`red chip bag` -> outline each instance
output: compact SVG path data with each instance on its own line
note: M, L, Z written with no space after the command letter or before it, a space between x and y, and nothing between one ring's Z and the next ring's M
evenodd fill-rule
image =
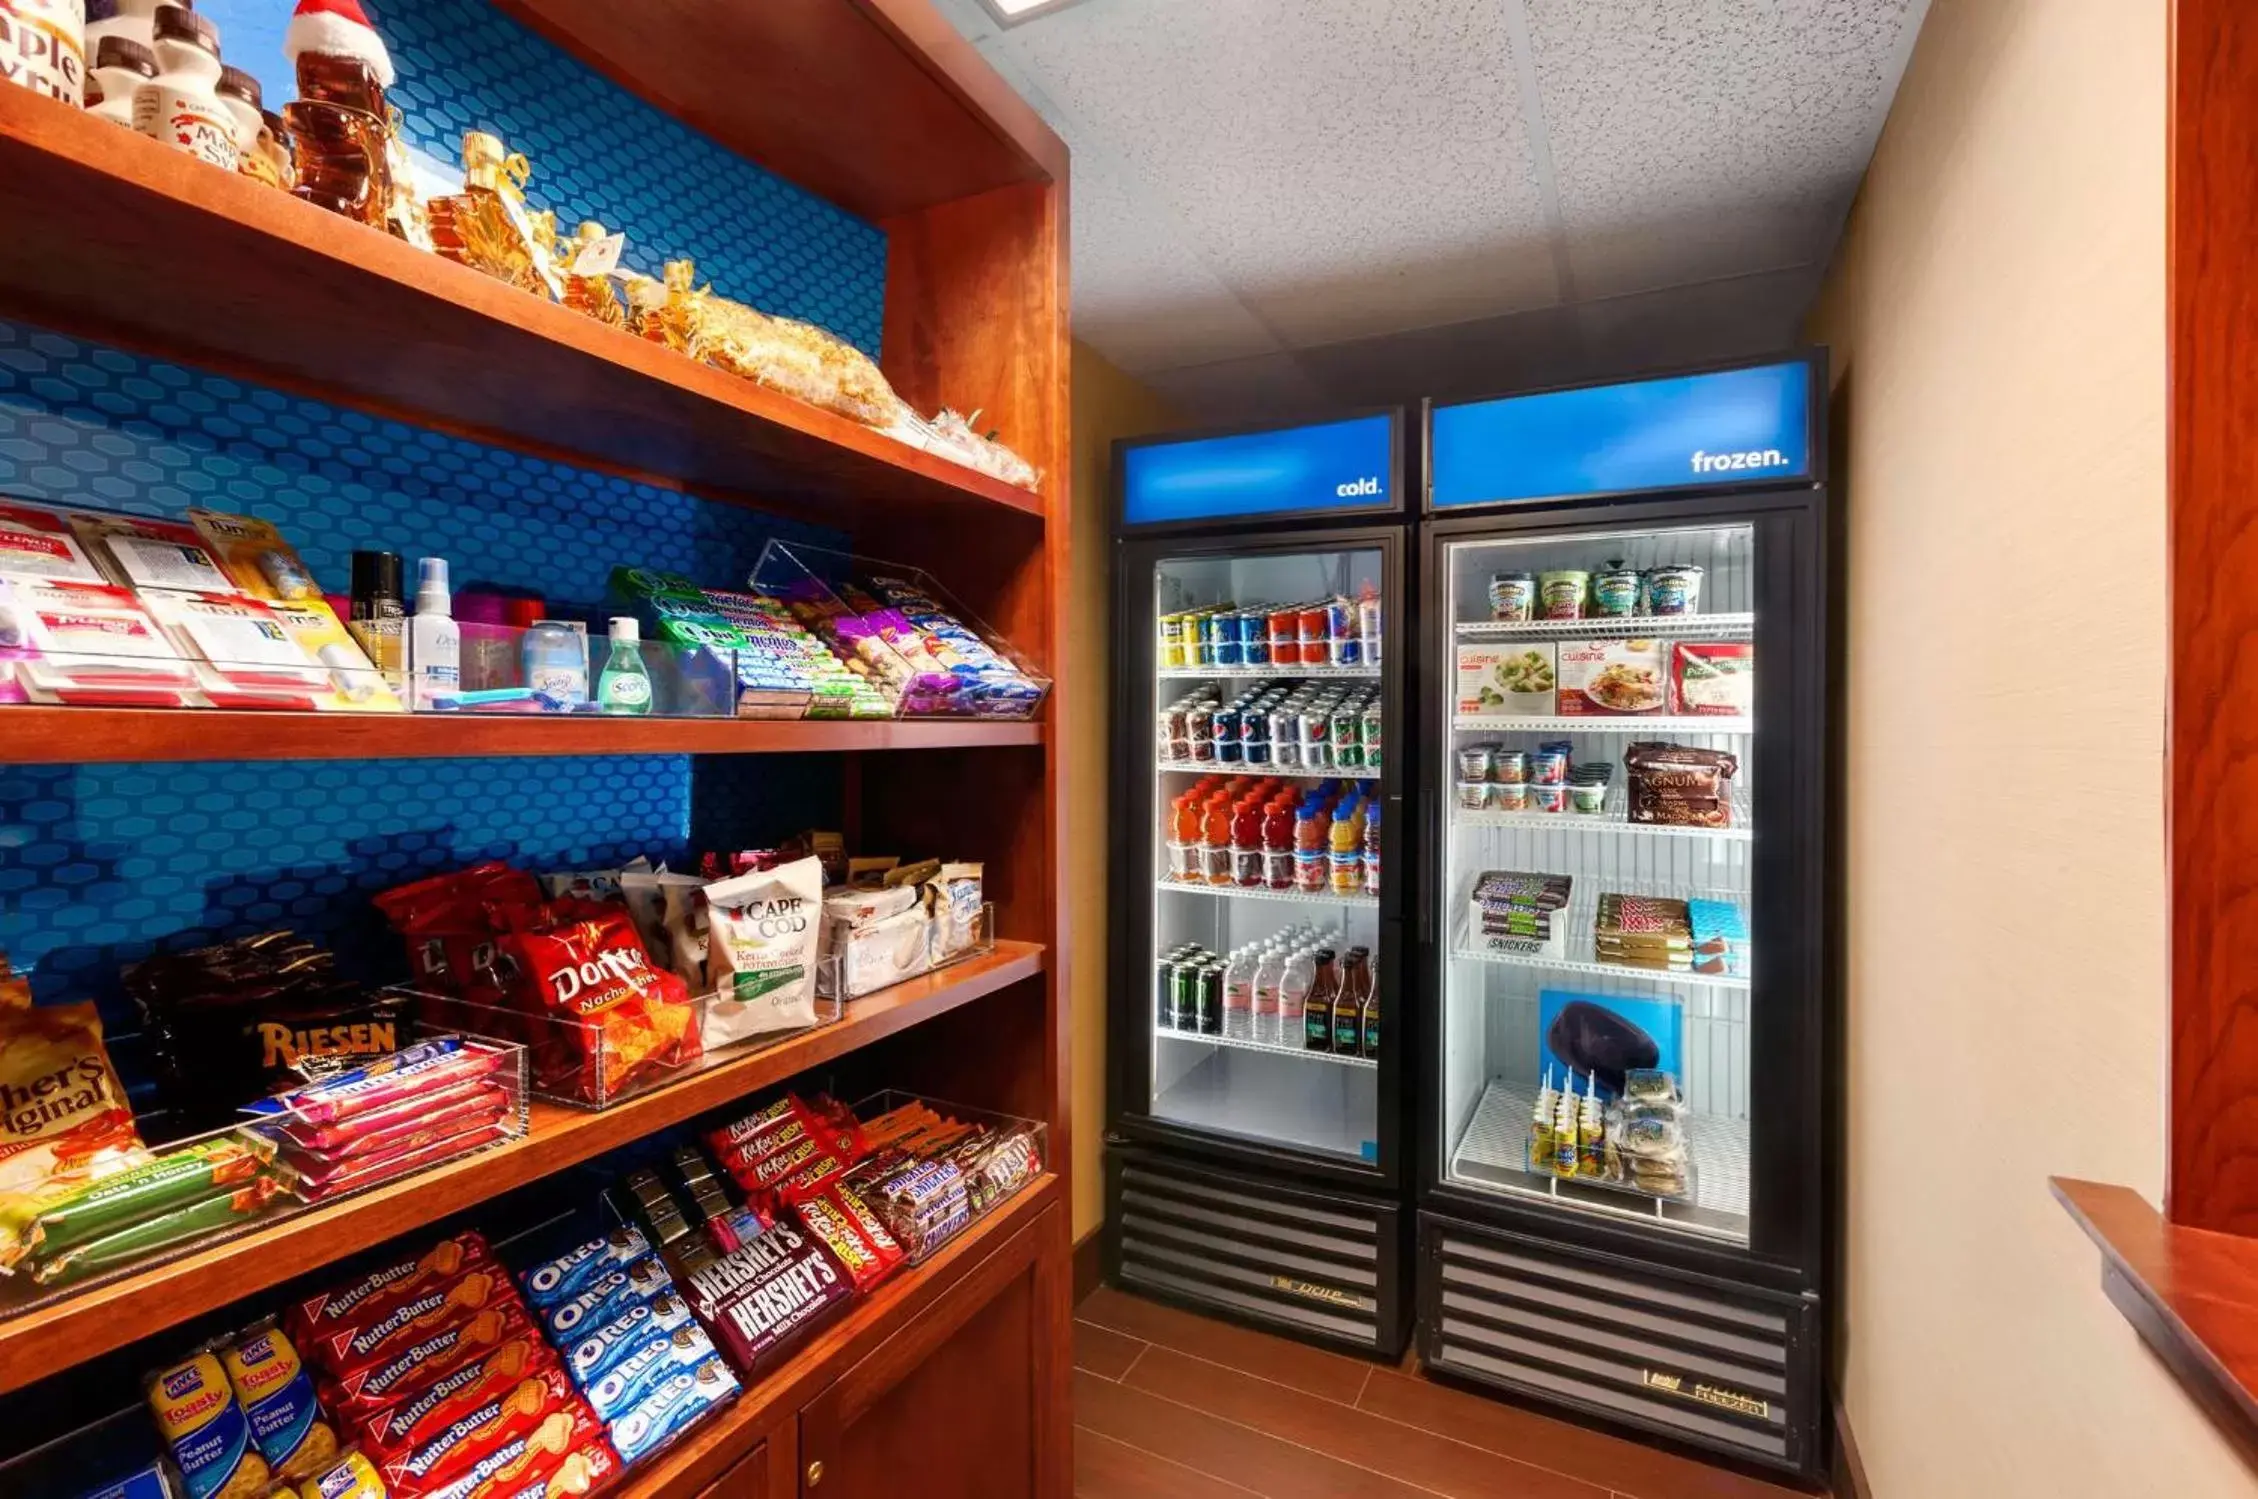
M696 1012L679 977L653 965L624 907L597 906L599 914L544 929L510 931L503 946L543 1011L574 1023L555 1027L557 1038L536 1056L544 1084L594 1102L613 1096L643 1072L695 1062L701 1050Z

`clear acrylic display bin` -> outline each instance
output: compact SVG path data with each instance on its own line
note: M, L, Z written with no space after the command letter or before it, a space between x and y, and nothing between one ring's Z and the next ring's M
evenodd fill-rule
M460 1110L443 1121L425 1117L382 1126L380 1136L326 1139L310 1136L304 1122L288 1115L263 1115L149 1148L154 1161L216 1153L222 1158L206 1179L211 1190L153 1195L143 1209L114 1204L75 1227L26 1225L25 1236L41 1235L0 1284L0 1319L38 1311L83 1291L268 1227L282 1220L523 1137L528 1127L528 1057L517 1043L464 1035L466 1049L495 1056L497 1063L456 1100ZM53 1183L57 1190L124 1182L127 1172L114 1172L90 1183L75 1177ZM24 1195L35 1199L46 1189L35 1184ZM62 1211L70 1202L59 1199L49 1211Z
M1026 1134L1033 1140L1033 1159L1030 1168L1000 1191L985 1193L968 1188L962 1217L951 1215L928 1233L897 1233L908 1265L915 1266L945 1247L969 1227L1010 1201L1052 1167L1047 1127L1040 1121L953 1104L902 1090L886 1090L864 1099L852 1108L858 1120L869 1121L904 1105L920 1104L947 1119L993 1128L1000 1135ZM869 1193L871 1205L892 1227L894 1220L879 1191Z
M575 1108L601 1111L714 1065L767 1047L840 1017L841 1006L809 984L797 998L777 992L742 1001L725 992L710 992L690 999L682 1027L655 1039L643 1028L617 1028L549 1013L485 1004L429 991L409 989L419 1028L476 1035L523 1045L528 1055L533 1096Z
M751 579L754 590L780 599L841 660L872 677L900 718L942 717L1023 720L1034 717L1050 688L1050 680L923 569L800 543L770 540Z
M942 915L928 915L909 930L882 923L883 930L847 933L845 946L838 947L839 932L826 932L827 951L818 965L818 992L823 995L853 1001L994 950L994 904L985 902L970 922L958 930Z
M639 712L605 708L600 701L602 679L615 650L612 641L600 634L566 642L552 634L537 643L534 662L526 659L527 642L537 631L511 625L459 622L459 685L427 701L416 701L411 690L415 664L408 620L356 621L352 629L368 655L388 669L401 699L422 712L551 716L602 716L673 718L725 718L739 716L737 654L728 648L683 645L646 638L619 648L641 666L646 707ZM541 647L565 651L563 678L553 668L544 677ZM577 662L569 658L574 644L583 653Z

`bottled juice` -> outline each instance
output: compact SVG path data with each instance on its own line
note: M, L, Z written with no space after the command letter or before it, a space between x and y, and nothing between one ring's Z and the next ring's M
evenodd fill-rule
M1330 1052L1333 1048L1333 1020L1334 1004L1340 992L1340 979L1336 966L1336 955L1331 949L1321 949L1315 955L1315 975L1304 1004L1303 1035L1305 1049Z
M1349 950L1344 959L1341 986L1335 1000L1332 1013L1333 1049L1337 1054L1352 1056L1362 1055L1365 1008L1374 998L1367 949L1357 947Z
M1262 827L1264 884L1272 891L1290 890L1294 884L1295 815L1291 794L1281 794L1272 797L1265 806Z
M1312 799L1301 804L1297 810L1295 826L1295 889L1308 893L1323 893L1328 881L1328 863L1327 850L1330 834L1330 818L1322 802Z
M1356 894L1363 888L1363 860L1364 820L1361 801L1351 796L1336 807L1329 830L1329 867L1331 888L1335 894Z
M1204 878L1204 864L1201 849L1201 819L1198 800L1194 794L1187 793L1175 799L1172 805L1170 830L1171 846L1171 876L1178 879L1197 881Z
M1205 802L1203 813L1202 850L1204 880L1211 885L1230 885L1232 872L1231 845L1231 804L1226 793L1218 791Z
M1263 842L1264 809L1255 792L1251 792L1235 804L1233 815L1231 837L1234 883L1241 888L1261 888L1265 880L1265 856Z
M1363 880L1365 893L1377 897L1381 892L1381 809L1376 800L1367 807L1364 834L1363 865Z

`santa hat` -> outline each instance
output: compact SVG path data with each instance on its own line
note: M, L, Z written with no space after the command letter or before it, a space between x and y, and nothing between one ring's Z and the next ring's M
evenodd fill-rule
M386 47L357 0L299 0L285 33L283 51L294 66L301 53L349 56L367 63L381 84L388 87L395 83L394 72Z

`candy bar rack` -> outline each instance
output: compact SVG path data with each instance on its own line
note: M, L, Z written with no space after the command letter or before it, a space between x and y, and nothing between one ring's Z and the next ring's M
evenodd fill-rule
M985 1126L1001 1134L1024 1132L1033 1136L1035 1164L1027 1178L1009 1191L971 1210L964 1222L913 1250L905 1245L905 1265L920 1266L975 1225L999 1211L1053 1170L1049 1130L1042 1121L950 1103L899 1090L885 1090L866 1098L852 1107L857 1118L867 1120L908 1104L922 1104L946 1118Z

